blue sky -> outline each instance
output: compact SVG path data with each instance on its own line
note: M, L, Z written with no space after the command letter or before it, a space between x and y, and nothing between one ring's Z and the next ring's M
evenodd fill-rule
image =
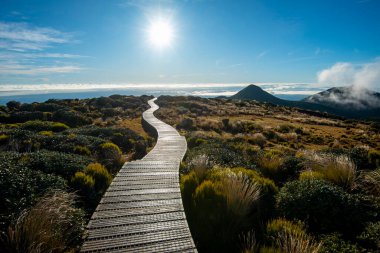
M209 0L114 0L110 1L84 0L66 0L58 1L44 0L32 1L2 0L0 11L0 85L83 83L252 83L260 82L287 83L306 83L313 87L324 87L354 85L380 90L380 1L374 0L260 0L235 1ZM159 50L150 44L147 38L147 26L161 18L169 20L174 32L174 38L170 46Z

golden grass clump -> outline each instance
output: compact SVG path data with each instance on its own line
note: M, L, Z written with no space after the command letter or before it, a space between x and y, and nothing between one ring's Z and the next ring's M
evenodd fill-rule
M244 217L248 215L254 203L259 200L261 191L261 186L256 182L251 180L245 175L241 172L235 173L232 172L228 174L228 176L223 178L218 185L220 190L226 198L227 207L230 212L241 217Z
M315 253L319 252L322 245L321 243L316 242L306 235L294 235L289 233L283 232L282 231L277 239L277 245L281 253Z
M294 222L287 220L283 218L279 218L271 221L267 224L266 231L267 240L271 241L271 247L263 247L262 252L270 252L293 253L317 253L321 247L321 243L315 242L313 238L308 235L307 234L302 223L298 222Z
M323 179L333 183L345 189L352 189L355 185L356 175L357 177L356 165L351 159L344 155L323 154L319 154L315 152L305 152L306 166L309 170L313 171L318 172L317 176L323 175Z
M44 252L67 252L74 249L70 249L74 241L80 240L82 231L83 223L82 215L79 209L74 208L74 195L61 191L53 191L45 196L30 209L23 212L17 220L14 226L10 226L6 234L2 239L3 246L7 252L43 253Z

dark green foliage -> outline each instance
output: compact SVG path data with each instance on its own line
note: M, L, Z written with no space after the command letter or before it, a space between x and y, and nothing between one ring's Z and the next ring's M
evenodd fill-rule
M83 156L72 154L67 154L59 152L51 151L41 151L39 152L32 153L22 156L27 162L26 166L34 170L39 170L49 174L53 173L61 176L68 180L78 171L82 171L86 165L94 160Z
M297 179L300 172L304 169L303 160L299 158L292 156L287 156L283 161L278 171L278 178L276 182L284 183L288 181Z
M32 111L50 112L54 112L63 109L67 109L67 107L60 105L52 103L48 103L46 102L44 103L38 103L26 104L22 104L20 108L20 111L27 111L34 112Z
M99 194L96 192L95 187L95 182L94 178L90 175L88 175L83 172L76 172L74 176L71 179L70 183L70 187L77 191L80 197L81 195L82 199L82 205L88 210L93 211L95 208L100 198Z
M277 196L277 206L279 214L289 219L295 219L305 221L310 230L317 233L339 232L348 237L354 237L362 230L365 223L375 221L378 217L380 210L378 201L374 198L357 194L353 195L345 192L340 188L324 181L318 180L303 180L301 181L294 181L286 183Z
M66 185L64 180L62 177L53 175L46 174L40 171L35 171L26 167L22 166L22 162L23 158L18 154L13 152L1 152L0 155L0 213L0 225L2 229L8 224L12 217L16 217L23 209L31 206L36 200L40 196L50 189L65 189ZM17 163L18 160L21 160L20 164Z
M8 109L12 110L19 109L21 105L21 103L17 101L10 101L5 105L9 108Z
M187 162L191 161L193 158L203 154L207 154L208 158L213 164L217 164L224 167L250 167L253 165L248 163L247 159L242 151L227 143L223 143L214 141L209 141L199 146L195 149L192 149L187 152L186 159Z
M78 112L62 109L53 113L53 120L61 122L66 124L71 127L77 127L87 125L91 123L93 121L89 118L84 116L82 113Z
M0 123L21 123L32 120L51 120L51 119L48 115L38 111L34 112L27 112L21 111L19 112L14 112L9 115L5 115L2 117L0 117Z
M187 118L183 119L179 124L176 125L177 129L192 130L194 129L194 122L193 120L189 118Z
M69 129L69 127L63 123L46 121L34 120L36 121L28 121L20 125L20 129L22 129L37 132L43 131L47 131L60 132Z
M94 186L96 191L100 193L101 194L107 189L110 184L112 180L111 176L104 166L98 163L91 163L85 168L84 172L85 174L90 176L94 179L95 183Z
M380 221L377 222L368 224L363 232L357 238L359 242L362 247L371 249L375 251L375 252L379 252L380 250Z
M111 141L119 146L124 152L128 152L135 148L136 141L144 142L144 139L133 131L127 128L106 127L90 126L85 127L71 130L68 132L80 135L91 136L100 138L105 139Z
M355 244L349 241L343 239L341 235L335 233L333 234L325 235L321 237L322 244L322 248L320 249L320 253L358 253L363 252L361 248Z
M376 150L370 150L368 153L368 160L371 165L375 167L380 167L380 151Z
M121 167L124 163L125 162L123 156L122 158L122 153L119 147L115 144L110 142L106 142L98 146L97 153L97 158L100 163L105 165L108 170L113 174L117 174L116 173Z

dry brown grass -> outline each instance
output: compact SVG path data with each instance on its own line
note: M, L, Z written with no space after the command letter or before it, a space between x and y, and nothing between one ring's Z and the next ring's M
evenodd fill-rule
M379 196L380 198L380 169L377 169L373 171L365 171L361 173L360 174L357 181L357 187L366 191L366 192L375 196Z
M74 209L74 195L60 191L56 191L46 195L32 208L23 212L17 220L14 226L9 227L6 236L1 240L6 252L15 253L31 253L60 252L67 252L70 250L69 245L80 237L78 233L78 225L80 226L84 224L73 224L74 219L78 214L78 209Z
M241 217L246 217L249 213L254 203L259 200L261 192L261 188L259 184L250 180L247 176L240 172L237 174L233 173L229 173L227 177L223 178L220 184L220 188L226 198L228 208L230 212Z
M296 235L284 232L280 233L278 238L276 242L277 246L282 253L318 253L322 245L312 240L309 236L305 235Z

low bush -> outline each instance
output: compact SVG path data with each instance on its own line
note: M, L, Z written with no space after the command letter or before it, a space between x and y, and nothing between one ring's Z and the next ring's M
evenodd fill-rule
M367 225L365 229L357 238L361 246L367 249L371 249L375 252L379 252L380 250L380 221L372 223L370 223Z
M24 123L20 124L20 128L26 130L35 131L33 132L47 131L60 132L68 129L70 128L66 125L62 123L57 122L43 121L38 120L34 120L32 121L28 121Z
M300 181L294 181L286 183L281 189L277 196L277 209L279 214L288 219L294 219L304 221L310 230L317 233L339 232L349 237L353 237L362 230L365 223L375 221L378 217L380 211L379 202L377 199L357 194L349 194L343 191L342 189L327 182L319 180L304 180Z
M358 253L363 252L363 249L351 242L343 239L341 235L336 233L331 234L325 235L321 237L322 245L322 246L319 252L322 253Z
M94 179L95 183L95 190L102 193L107 189L110 184L112 180L112 178L110 174L104 166L98 163L91 163L85 168L84 172L85 174L90 176Z
M90 156L91 154L91 152L88 147L76 145L73 150L74 152L74 153L82 155Z
M116 174L116 173L124 163L124 158L122 157L122 153L120 149L116 144L110 142L106 142L99 145L97 153L97 157L101 164L104 164L109 171L114 174Z
M368 153L368 157L369 163L376 167L380 167L380 151L378 150L370 150Z
M82 171L86 165L90 163L93 159L79 155L71 154L67 154L59 152L51 151L41 151L39 152L35 152L25 155L24 158L26 162L25 165L30 168L34 170L39 170L49 174L53 173L61 176L68 180L78 171Z
M91 202L93 202L96 197L96 193L94 188L95 184L95 181L92 176L86 174L82 172L76 172L74 176L72 178L70 183L71 187L78 191L79 195L82 196L86 197Z
M5 227L9 224L13 217L19 215L20 211L33 205L37 199L50 189L66 189L66 185L65 181L62 177L53 175L46 174L40 171L35 171L28 168L23 165L25 159L20 154L13 152L0 152L0 204L0 228L4 231Z
M40 131L39 134L42 135L49 137L52 137L54 135L52 131Z

